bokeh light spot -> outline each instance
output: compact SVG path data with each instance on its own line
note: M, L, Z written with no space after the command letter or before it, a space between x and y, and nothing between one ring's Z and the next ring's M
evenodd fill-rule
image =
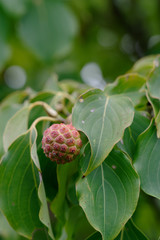
M19 89L23 87L25 85L27 77L25 70L22 67L18 66L12 66L10 67L5 71L4 76L5 82L7 85L9 87L13 89Z

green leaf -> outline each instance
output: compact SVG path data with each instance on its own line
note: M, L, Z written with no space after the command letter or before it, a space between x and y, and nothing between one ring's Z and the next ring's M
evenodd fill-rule
M95 89L96 90L91 90L82 95L78 102L75 105L73 110L72 119L73 125L79 130L83 131L87 136L91 145L92 152L91 157L88 168L85 174L86 175L88 174L101 164L110 152L116 143L121 139L123 135L124 129L128 127L132 122L134 114L133 107L131 101L126 97L116 95L114 96L107 96L101 90Z
M60 88L65 92L67 92L71 95L72 93L76 91L78 94L79 95L90 89L91 88L87 85L83 83L72 80L67 80L69 79L61 81L59 83Z
M43 182L45 186L45 190L47 199L49 199L50 202L53 201L53 200L57 194L58 190L57 176L57 172L56 170L57 166L56 162L54 162L50 161L50 159L46 157L44 153L42 148L41 147L41 143L39 143L38 157L39 157L41 168L43 178Z
M151 96L152 97L158 99L160 99L160 87L159 89L160 83L160 56L159 56L154 60L153 64L153 68L149 76L147 83L148 89Z
M67 193L67 199L70 203L71 204L76 205L78 204L78 200L76 194L76 188L75 184L78 177L78 171L77 173L73 175L68 184Z
M52 239L48 236L47 231L46 229L39 229L37 230L33 233L32 240L50 240Z
M139 180L138 176L132 167L129 160L123 152L113 150L103 163L96 169L86 177L78 181L77 186L77 196L78 196L80 205L83 209L90 223L96 230L100 232L105 240L111 240L115 238L128 220L132 215L135 210L137 203L139 195Z
M115 240L148 240L148 239L135 225L132 220L129 220L122 231L119 235Z
M140 177L141 184L141 188L142 188L144 192L155 197L160 198L160 193L159 189L160 183L160 163L159 159L160 151L160 139L157 138L156 133L156 127L154 126L154 122L152 122L149 127L145 132L140 135L137 141L136 150L134 157L134 166L138 173Z
M158 56L156 56L152 55L154 56L149 56L142 58L136 62L129 72L134 73L132 72L137 73L145 77L145 78L149 76L147 75L149 75L151 70L152 70L154 66L154 62L157 57Z
M3 154L4 154L3 141L3 135L5 127L9 119L19 110L24 106L21 104L27 96L29 94L25 91L18 91L11 94L10 94L5 98L3 100L0 105L0 117L1 121L0 122L0 159Z
M68 218L65 225L65 229L67 236L66 240L81 240L86 238L86 236L90 235L94 230L88 222L84 213L82 209L79 205L75 205L69 209Z
M156 198L148 196L142 190L141 192L137 208L133 217L134 221L139 228L147 235L150 240L153 239L158 240L158 238L160 235L160 227L159 229L160 223L159 213L160 209L160 200ZM156 206L156 210L155 208Z
M28 128L28 120L30 109L30 107L28 106L21 108L12 118L11 117L7 124L5 128L3 140L4 148L6 152L8 148L13 141L19 136L25 132Z
M81 171L83 175L83 177L85 172L86 172L89 162L91 155L91 150L89 141L87 141L84 146L83 146L79 156L80 168L81 166Z
M124 75L117 78L117 80L113 83L107 85L104 91L108 94L106 95L112 95L119 94L121 95L130 97L135 106L136 105L140 102L141 97L145 95L145 92L142 91L142 88L146 82L146 79L143 77L135 73L130 73L125 75Z
M42 116L42 113L44 110L45 109L44 115L46 115L46 112L53 117L57 116L57 112L44 102L39 101L37 102L36 102L24 107L20 110L8 121L4 131L3 142L5 151L7 151L7 150L10 145L15 139L26 131L30 126L33 122L31 122L35 120L39 117ZM51 117L50 119L46 119L48 120L52 120ZM31 115L30 117L30 113L31 111ZM43 106L43 110L42 108Z
M43 60L52 60L54 56L65 54L70 49L72 42L73 37L76 35L77 29L77 23L75 18L71 11L67 7L64 2L60 1L47 0L45 1L41 1L36 4L31 6L30 11L22 18L21 18L18 30L19 30L19 34L21 38L28 47L39 57Z
M32 108L29 114L28 124L28 128L32 126L30 125L32 125L34 121L40 117L45 116L47 116L47 114L42 106L34 106L36 107ZM45 129L45 124L47 129L49 127L49 123L41 122L38 125L37 123L37 127L36 125L38 131L40 132L41 129L41 135L42 135ZM43 135L41 138L42 140Z
M38 214L39 214L40 206L39 200L37 194L39 182L39 176L38 171L34 165L30 153L30 132L25 133L27 134L21 136L12 144L3 158L0 167L0 208L3 212L7 218L11 226L20 234L30 239L33 231L37 228L41 228L42 224L39 219Z
M47 202L43 183L41 175L38 169L40 169L39 160L37 154L36 142L37 136L37 130L33 127L23 135L16 139L9 148L7 153L3 157L0 167L0 207L7 218L11 226L20 234L28 238L30 238L35 230L41 228L46 228L41 223L48 227L51 238L54 239L51 227L48 210Z
M6 105L0 106L0 120L1 118L0 125L0 159L4 153L3 142L3 135L5 127L7 122L21 107L20 105L16 104L12 105Z
M23 103L23 102L25 99L29 94L28 92L24 90L25 91L16 91L6 96L1 103L2 106L6 105L19 104Z
M38 190L38 196L41 202L40 212L39 213L39 217L41 221L44 225L48 227L50 237L53 239L54 239L53 232L52 234L52 229L50 220L49 213L46 196L43 180L42 179L40 165L38 156L37 151L37 147L36 143L37 137L37 131L35 127L36 126L33 126L30 131L31 137L30 135L31 147L31 155L32 159L39 170L40 182ZM47 235L48 237L48 234Z
M36 96L35 96L29 101L32 103L36 102L37 101L41 101L45 102L49 104L53 98L55 94L53 92L49 91L43 91L38 93L37 92Z
M123 139L124 146L127 152L130 156L132 159L133 157L135 152L136 144L137 139L140 134L149 126L150 120L141 114L144 114L137 111L135 111L135 113L133 121L130 127L128 127L125 131Z
M65 197L66 197L67 185L71 176L76 173L77 169L77 162L75 159L74 161L68 164L62 165L58 165L57 167L57 171L58 185L59 187L57 196L56 196L51 205L51 209L55 215L61 222L63 225L65 222L65 210L67 207L67 205Z
M100 233L98 232L97 232L93 234L86 239L87 240L102 240L102 237Z

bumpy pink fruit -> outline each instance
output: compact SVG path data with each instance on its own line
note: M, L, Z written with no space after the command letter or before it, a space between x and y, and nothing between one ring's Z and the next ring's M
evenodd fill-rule
M58 165L59 164L65 164L65 163L73 161L78 154L79 154L82 143L79 132L71 124L67 125L62 123L60 124L54 124L47 129L45 130L42 141L42 149L43 149L46 156L52 160L50 161L56 161Z

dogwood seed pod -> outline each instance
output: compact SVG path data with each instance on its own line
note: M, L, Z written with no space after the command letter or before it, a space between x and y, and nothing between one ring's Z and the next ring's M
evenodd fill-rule
M78 154L79 154L82 144L82 143L79 132L77 131L75 127L73 127L71 123L67 125L62 123L60 124L54 124L47 129L45 131L43 135L42 144L42 148L46 156L52 161L58 162L56 163L59 164L65 164L65 163L73 161Z

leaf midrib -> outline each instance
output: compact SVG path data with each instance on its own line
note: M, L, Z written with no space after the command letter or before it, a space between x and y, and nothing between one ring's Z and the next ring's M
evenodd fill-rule
M99 150L101 144L102 138L104 127L105 118L106 114L106 110L109 102L109 97L107 97L104 108L104 111L102 121L102 126L99 140L97 149L96 154L92 163L92 166L96 160Z

